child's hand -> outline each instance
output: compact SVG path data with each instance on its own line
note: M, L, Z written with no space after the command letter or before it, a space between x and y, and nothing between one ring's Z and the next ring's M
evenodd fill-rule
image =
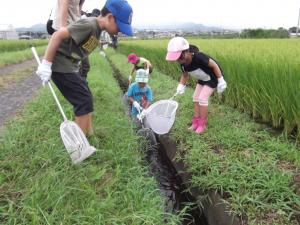
M147 112L147 110L143 109L145 110L140 111L142 112L138 114L137 117L140 121L141 120L146 116Z
M177 87L177 94L183 94L185 92L185 88L186 86L180 83L179 83Z
M140 113L141 109L142 111L143 109L137 101L135 101L134 100L133 105Z
M223 93L227 87L227 84L222 75L220 78L218 78L217 92L219 93Z
M51 69L52 63L44 59L43 59L41 64L39 65L37 70L36 73L40 78L42 81L44 86L51 78L52 71Z

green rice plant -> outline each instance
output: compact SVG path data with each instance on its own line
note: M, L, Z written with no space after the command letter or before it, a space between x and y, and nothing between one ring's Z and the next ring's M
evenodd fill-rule
M46 40L0 40L0 54L6 52L18 51L27 49L28 48L33 45L34 46L40 46L47 45L48 41L48 40L44 39Z
M0 53L0 67L1 67L12 64L19 63L26 60L34 58L33 57L30 47L27 48L23 50L7 52ZM36 48L39 55L45 52L46 46L40 46Z

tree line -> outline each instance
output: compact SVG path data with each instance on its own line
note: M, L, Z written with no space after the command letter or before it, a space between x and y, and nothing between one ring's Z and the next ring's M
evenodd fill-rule
M257 29L245 29L241 32L240 37L243 38L289 38L289 30L283 29L285 28L272 29L263 29L259 28Z

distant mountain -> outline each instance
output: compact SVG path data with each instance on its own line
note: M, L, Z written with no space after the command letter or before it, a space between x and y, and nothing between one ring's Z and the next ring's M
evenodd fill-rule
M19 32L46 32L46 25L41 23L33 25L30 27L24 27L16 28L16 31Z
M172 31L176 30L176 31L180 30L186 32L208 31L216 31L221 30L223 29L219 27L207 26L200 24L188 22L189 23L174 23L154 24L144 24L134 25L135 30L136 29L143 29L141 30L148 29L159 30L168 31ZM46 25L41 23L34 25L30 27L24 27L16 28L17 33L18 32L29 32L27 31L34 32L46 32Z
M223 29L219 27L207 26L200 24L188 22L189 23L175 23L157 24L144 25L142 24L134 26L134 28L139 29L146 29L165 30L165 31L172 30L181 30L186 32L201 31L210 31L215 30L213 31L221 30Z

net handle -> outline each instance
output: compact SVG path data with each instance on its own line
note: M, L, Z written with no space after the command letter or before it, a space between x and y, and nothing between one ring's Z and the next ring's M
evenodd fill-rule
M168 100L173 100L178 94L178 92L177 92Z
M170 103L169 102L165 111L164 117L167 117L167 113L169 108ZM173 100L178 94L178 92L177 92L168 100Z
M57 105L62 116L65 122L66 120L67 122L67 118L57 97L57 96L49 80L47 83L51 91ZM41 66L41 62L36 50L34 46L32 46L31 49L34 56L39 66L40 64Z

